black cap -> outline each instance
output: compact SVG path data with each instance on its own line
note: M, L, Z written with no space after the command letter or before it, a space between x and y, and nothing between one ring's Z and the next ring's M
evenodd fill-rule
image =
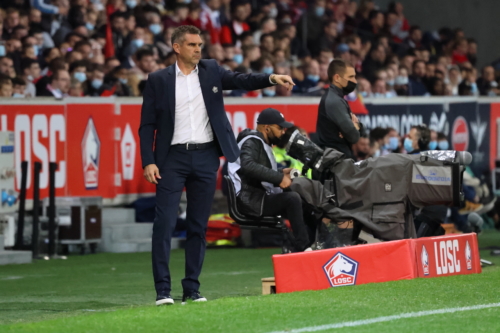
M262 125L271 125L275 124L280 126L284 128L289 128L293 126L293 124L289 122L286 122L284 117L282 113L281 114L278 110L271 108L267 108L260 112L257 120L257 124Z

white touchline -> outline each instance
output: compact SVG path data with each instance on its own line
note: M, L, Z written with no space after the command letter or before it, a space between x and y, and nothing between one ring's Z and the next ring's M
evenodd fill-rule
M406 318L412 318L431 315L476 310L496 307L500 307L500 303L489 303L491 304L486 304L464 307L450 308L438 309L434 310L404 313L396 315L379 317L369 319L354 321L343 322L339 323L306 327L297 329L269 332L272 333L291 333L314 332L337 328L350 327L358 326L382 322L386 322Z

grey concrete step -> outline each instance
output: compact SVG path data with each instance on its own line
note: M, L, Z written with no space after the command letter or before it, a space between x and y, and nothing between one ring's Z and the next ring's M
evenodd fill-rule
M144 252L150 252L152 247L151 238L147 238L143 239L135 239L127 240L119 242L114 242L106 245L106 252L121 253ZM185 239L183 238L172 238L171 245L171 249L176 249L180 248Z
M102 208L102 226L111 225L122 224L135 223L135 210L132 208Z
M5 251L1 251L0 254L0 265L13 264L18 264L31 263L32 259L32 252L30 251L13 251L7 250Z
M103 238L109 239L113 242L115 242L133 239L137 239L152 238L152 223L129 223L127 224L123 224L109 225L103 226Z

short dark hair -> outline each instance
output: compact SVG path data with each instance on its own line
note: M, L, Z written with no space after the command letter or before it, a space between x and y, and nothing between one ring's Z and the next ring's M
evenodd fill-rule
M54 71L52 76L52 80L56 80L59 79L60 74L58 74L62 71L66 71L67 72L65 68L59 68Z
M422 125L416 125L411 127L411 129L415 129L417 130L418 140L418 144L419 150L426 150L428 149L428 145L430 141L430 131L428 127L424 124L420 124Z
M171 44L183 42L185 34L193 34L200 35L201 31L196 27L191 25L184 25L177 27L173 32L171 38Z
M72 49L77 50L82 46L87 46L92 47L91 43L90 43L86 38L81 40L76 43L75 44L74 48Z
M376 141L384 139L384 138L389 132L390 131L386 128L378 127L371 129L369 136L371 140L372 139Z
M154 52L148 49L139 49L135 54L137 60L140 61L143 57L150 56L154 56Z
M85 67L86 71L87 69L87 61L83 60L78 60L80 61L75 61L72 63L71 63L69 67L69 71L70 73L74 71L76 68L81 67Z
M22 85L20 86L26 85L26 81L23 79L19 77L16 77L11 80L13 85Z
M21 73L24 73L24 70L31 67L34 63L38 63L35 59L29 58L22 58L20 63Z
M343 75L346 71L347 68L353 68L353 65L350 63L341 59L335 59L330 62L330 63L327 71L329 80L331 82L335 74Z
M422 64L426 65L425 61L421 59L417 59L413 61L412 65L412 69L415 69L418 63L424 63Z
M95 63L91 65L89 69L89 72L93 72L96 71L103 72L104 74L105 68L104 70L104 65L99 64Z

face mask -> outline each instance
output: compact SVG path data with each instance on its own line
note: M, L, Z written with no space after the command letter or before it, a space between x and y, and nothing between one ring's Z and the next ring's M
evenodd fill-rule
M347 85L344 87L342 87L343 94L346 95L350 94L350 93L356 89L357 85L356 83L346 79L343 79L347 81Z
M89 31L93 31L94 29L94 25L88 22L87 21L86 26L87 30Z
M82 82L86 81L87 77L86 79L86 74L82 72L75 72L77 73L73 73L75 74L73 75L75 79L82 83Z
M477 94L478 92L478 88L476 82L472 82L474 83L471 83L471 91L473 94Z
M276 95L276 91L274 90L263 89L262 92L264 96L270 97L274 97Z
M391 87L395 85L395 81L393 78L392 80L388 80L386 83L390 86L391 86Z
M102 86L103 82L103 81L98 79L94 79L91 84L94 89L98 89Z
M239 65L242 64L242 63L244 59L242 54L236 54L233 56L233 60Z
M384 150L388 150L390 148L389 143L385 143L387 144L384 144L383 148Z
M404 85L408 84L409 80L408 77L402 76L397 76L395 80L395 84L398 85Z
M15 93L11 96L14 98L24 98L24 95L23 94Z
M380 150L376 150L373 157L376 158L380 157Z
M184 0L184 3L188 4L191 3L191 0Z
M5 56L6 54L6 50L4 45L0 45L0 56Z
M267 66L262 69L262 73L269 74L269 75L273 73L274 69L272 66Z
M274 18L276 18L278 13L278 12L277 8L273 7L275 8L271 8L269 13L269 17Z
M316 6L315 11L316 16L320 17L324 15L325 9L324 7L317 7Z
M155 35L159 34L161 32L161 28L160 24L151 24L149 27L150 31Z
M439 141L438 144L438 148L441 150L447 150L449 149L449 145L448 141L444 140L445 141Z
M33 45L33 49L34 49L35 56L38 56L39 52L40 49L38 45Z
M129 8L133 8L132 9L136 7L137 3L137 1L135 0L127 0L126 3L126 4Z
M309 74L308 76L307 74L307 79L315 83L319 82L320 78L320 76L319 75L315 75Z
M134 45L138 48L142 47L144 45L144 41L141 39L135 39L132 41Z
M119 81L123 84L127 84L128 83L128 79L125 78L124 80L124 78L120 78Z
M413 141L411 139L407 138L405 138L404 143L404 147L407 152L410 153L414 150L413 145Z
M360 95L364 98L367 98L368 97L368 93L366 91L362 91L361 93L360 91Z
M288 24L292 23L292 20L290 18L286 17L285 19L284 17L281 21L282 24Z
M281 142L280 138L276 138L278 137L274 136L274 133L272 134L270 134L272 130L270 129L268 133L268 140L271 145L277 145L281 143ZM272 135L272 137L270 136Z
M428 146L429 150L435 150L437 148L438 144L438 142L436 141L430 141Z
M374 92L374 97L377 98L381 98L386 96L380 93L376 92L375 94Z
M397 150L399 145L399 141L397 137L390 137L389 140L389 149L393 151Z

